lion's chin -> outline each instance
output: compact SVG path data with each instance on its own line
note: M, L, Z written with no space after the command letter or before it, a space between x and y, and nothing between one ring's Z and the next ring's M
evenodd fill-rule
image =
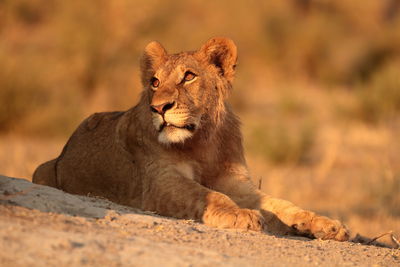
M193 131L191 131L185 128L179 128L172 126L165 126L159 134L158 137L158 141L163 144L168 144L166 145L177 143L182 143L193 136Z

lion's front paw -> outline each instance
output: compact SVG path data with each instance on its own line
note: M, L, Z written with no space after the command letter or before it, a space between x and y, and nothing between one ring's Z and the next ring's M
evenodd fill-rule
M333 220L329 218L322 216L316 216L312 219L311 226L311 232L316 238L320 238L325 240L327 239L331 239L339 241L346 241L348 240L350 235L348 230L342 223L337 220Z
M317 238L326 240L330 239L340 241L347 241L349 238L349 232L345 226L337 220L333 220L329 218L322 216L315 215L314 212L304 211L297 214L294 219L294 223L292 225L299 233L304 234L309 234Z
M256 210L244 209L235 208L233 209L222 209L216 210L210 214L208 214L204 217L204 221L207 225L214 226L220 228L224 228L245 229L249 230L260 231L264 229L264 220L260 212Z
M260 212L256 210L244 209L238 209L238 210L234 212L234 217L232 218L227 218L229 222L230 219L232 224L233 222L233 227L231 228L242 229L246 229L250 230L259 231L263 230L264 224L264 220Z

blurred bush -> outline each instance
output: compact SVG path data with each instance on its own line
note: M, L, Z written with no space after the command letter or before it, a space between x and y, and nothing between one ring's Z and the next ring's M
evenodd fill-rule
M48 100L46 94L47 89L45 84L40 80L40 76L30 68L23 64L16 69L14 69L10 66L6 66L6 61L0 59L0 131L5 131L15 126L14 124L29 114L33 110L39 109L41 105L45 105Z
M368 122L377 123L383 120L386 121L394 120L400 112L400 65L390 65L381 69L372 76L370 81L359 86L357 93L358 97L358 103L356 115Z
M250 151L262 157L269 162L273 164L302 164L309 163L312 157L314 142L316 135L316 128L309 122L302 122L295 127L291 127L286 123L277 121L268 126L254 128L249 143L250 141L249 147Z
M377 179L366 179L363 190L364 196L361 203L359 203L354 207L354 211L361 215L366 216L373 216L377 214L383 215L387 215L395 217L400 217L400 196L398 192L400 191L400 175L397 173L394 174L389 174L383 175Z

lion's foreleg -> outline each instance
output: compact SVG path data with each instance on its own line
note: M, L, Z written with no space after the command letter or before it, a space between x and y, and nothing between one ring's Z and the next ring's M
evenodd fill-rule
M259 209L264 218L267 230L272 233L279 234L296 234L308 235L324 239L347 240L349 236L348 232L344 226L338 221L330 219L302 209L288 201L271 197L258 190L246 175L246 173L238 172L226 174L212 184L213 188L227 195L239 206L243 208L255 209Z
M259 211L239 208L229 197L221 193L213 191L201 185L194 181L178 175L169 175L155 178L150 180L147 190L143 195L143 209L153 211L161 215L170 216L178 218L193 219L201 221L207 225L222 228L233 228L242 229L261 230L263 225L262 217Z
M294 233L294 230L284 223L272 212L262 207L262 200L265 195L256 188L249 178L245 174L236 172L237 173L228 173L216 180L214 182L211 186L216 190L229 196L239 207L243 208L254 209L259 210L262 215L264 219L265 225L268 232L281 235L290 233Z
M348 240L349 236L348 230L339 221L318 215L313 212L301 209L292 203L288 201L263 195L260 200L261 211L268 212L274 214L285 224L299 233L313 236L317 238L328 239L333 239L343 241Z

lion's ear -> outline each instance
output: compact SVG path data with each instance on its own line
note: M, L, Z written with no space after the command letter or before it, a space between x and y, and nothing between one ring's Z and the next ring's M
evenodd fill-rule
M144 52L141 58L140 63L142 75L142 79L145 79L148 75L152 75L149 73L154 73L154 71L160 67L166 61L168 56L167 52L164 48L159 42L153 41L148 44L145 48Z
M214 65L220 70L220 74L226 78L229 82L233 81L237 59L237 47L231 39L222 37L217 37L209 40L202 46L199 52L209 63Z

